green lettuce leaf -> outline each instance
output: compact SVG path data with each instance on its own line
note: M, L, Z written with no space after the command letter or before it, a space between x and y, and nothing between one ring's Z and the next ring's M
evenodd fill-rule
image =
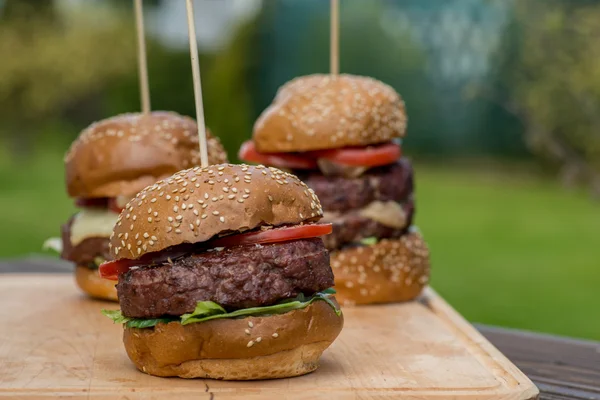
M160 323L179 322L183 325L216 319L229 318L236 318L249 316L282 314L291 311L305 308L315 301L324 301L332 307L338 316L341 316L341 311L331 299L329 296L335 293L334 289L330 288L316 294L307 298L302 293L293 299L287 299L275 305L260 307L255 307L237 310L232 312L228 312L217 303L210 301L200 301L192 313L185 314L180 317L151 319L134 319L123 316L120 310L102 310L103 314L113 320L114 323L121 323L130 328L150 328Z
M115 323L123 324L131 320L127 317L123 316L120 310L110 310L102 309L101 313L111 319Z
M377 244L378 240L378 238L374 237L368 237L360 240L360 243L367 246Z

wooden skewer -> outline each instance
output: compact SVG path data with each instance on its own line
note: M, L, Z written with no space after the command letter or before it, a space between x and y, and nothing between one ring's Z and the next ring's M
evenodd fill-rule
M194 19L193 0L186 0L189 38L190 50L193 78L195 102L196 113L200 150L201 166L204 167L208 166L208 158L205 123L202 95L201 80L195 24Z
M333 75L339 75L339 0L330 0L331 11L330 14L330 73Z
M137 30L138 54L139 79L140 89L140 93L142 112L146 114L150 113L151 106L150 103L149 84L148 75L146 49L145 42L145 35L143 13L142 0L134 0L136 24Z

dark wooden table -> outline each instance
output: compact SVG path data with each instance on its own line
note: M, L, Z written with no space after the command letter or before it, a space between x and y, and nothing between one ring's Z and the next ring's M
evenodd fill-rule
M600 342L571 339L562 337L480 325L476 325L480 332L498 348L522 370L538 387L541 393L540 399L557 399L600 400ZM25 259L0 261L0 273L66 273L71 272L72 267L68 264L58 260L32 257Z

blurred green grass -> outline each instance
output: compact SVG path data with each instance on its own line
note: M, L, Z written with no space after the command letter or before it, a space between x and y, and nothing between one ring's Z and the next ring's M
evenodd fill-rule
M522 173L493 171L483 168L477 168L418 165L416 169L417 187L417 223L431 247L433 267L433 286L460 312L471 321L600 340L600 320L596 316L600 303L597 286L600 281L600 205L594 203L583 193L565 191L556 183ZM58 235L60 226L74 210L64 191L62 151L48 148L17 167L13 166L3 153L0 162L0 220L2 224L2 239L0 243L0 258L16 257L39 252L42 242L48 237Z

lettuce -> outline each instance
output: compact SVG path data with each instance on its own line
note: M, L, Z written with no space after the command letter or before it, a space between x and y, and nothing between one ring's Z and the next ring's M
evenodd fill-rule
M130 328L148 328L153 327L159 323L179 322L183 325L216 319L229 318L236 318L250 316L283 314L293 310L302 309L316 301L324 301L332 307L339 317L342 312L330 298L330 295L335 294L335 290L331 288L307 297L302 294L292 299L287 299L277 304L268 306L247 308L228 312L217 303L210 301L199 301L194 311L179 317L170 317L151 319L134 319L123 316L120 310L102 310L102 313L109 318L115 323L124 324Z
M376 237L368 237L360 240L360 243L363 245L370 246L368 245L373 245L377 244L378 240L378 238Z

